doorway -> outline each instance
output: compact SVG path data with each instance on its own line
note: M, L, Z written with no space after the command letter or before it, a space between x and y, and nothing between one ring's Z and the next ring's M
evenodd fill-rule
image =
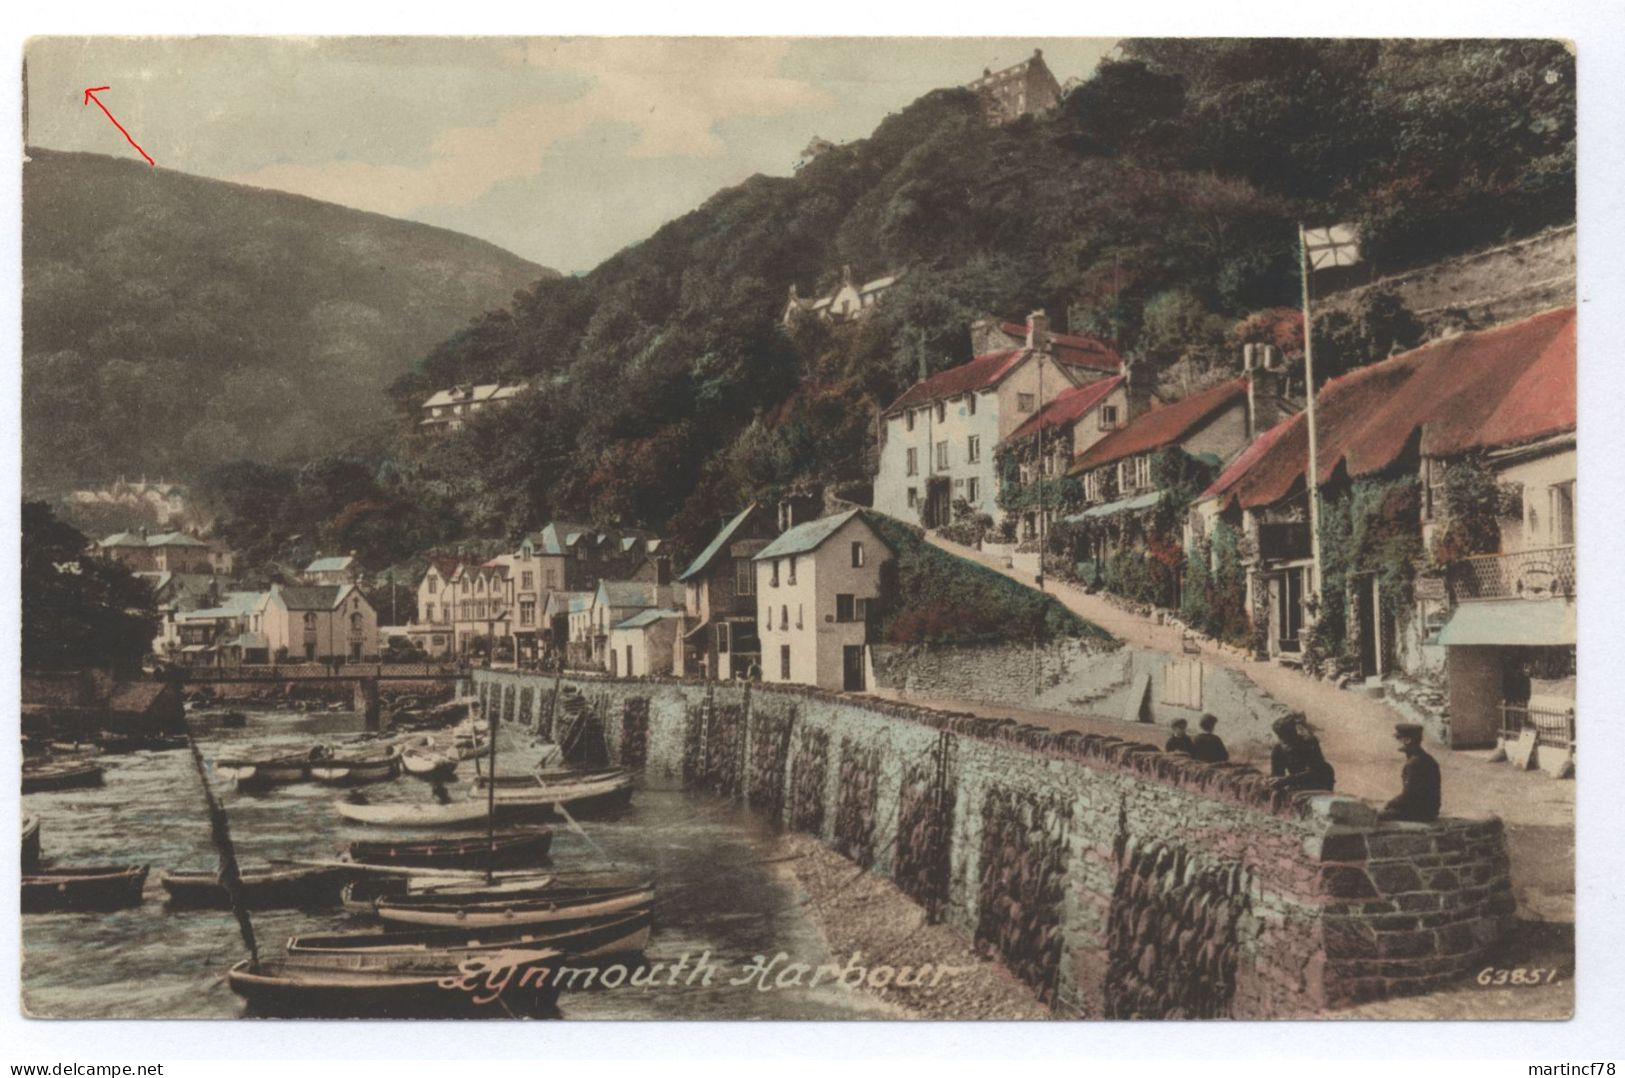
M843 690L850 692L863 692L866 688L864 649L862 645L848 645L843 648Z

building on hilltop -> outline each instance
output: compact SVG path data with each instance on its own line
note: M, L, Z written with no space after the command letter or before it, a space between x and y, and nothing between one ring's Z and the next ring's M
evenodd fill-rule
M985 68L982 77L967 84L966 88L977 94L981 101L984 121L993 127L1006 124L1024 115L1041 113L1055 106L1061 100L1061 87L1043 59L1042 49L1035 49L1031 57L996 73Z
M850 322L866 316L881 299L903 276L903 271L877 278L861 284L856 282L850 265L845 265L836 287L824 297L804 298L799 295L798 286L793 283L789 286L788 301L781 317L783 325L790 326L799 318L808 317L836 323Z
M209 541L184 532L168 532L149 535L145 527L134 531L118 532L96 542L96 552L138 573L169 573L229 576L234 568L234 555L223 543Z
M460 429L471 416L482 411L505 406L510 403L529 387L525 382L508 385L493 383L480 385L462 384L436 392L421 404L418 430L435 433Z

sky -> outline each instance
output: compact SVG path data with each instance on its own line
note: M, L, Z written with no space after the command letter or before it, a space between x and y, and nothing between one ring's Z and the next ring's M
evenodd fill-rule
M28 143L33 146L140 158L111 123L82 97L86 87L108 86L97 97L161 168L281 190L469 233L564 273L585 271L726 187L757 173L788 175L812 136L839 142L867 136L882 119L934 88L957 85L1028 57L1039 47L1059 81L1087 77L1115 41L1101 38L255 38L34 37L27 45Z

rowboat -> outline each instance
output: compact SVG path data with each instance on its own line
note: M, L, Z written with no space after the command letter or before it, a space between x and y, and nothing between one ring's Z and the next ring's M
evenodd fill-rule
M356 874L356 870L339 867L319 867L284 865L240 869L241 896L248 909L312 909L339 905L339 892ZM171 907L191 909L230 909L230 897L217 872L171 872L161 874L159 882L168 894Z
M426 749L414 749L404 750L400 758L402 768L408 775L427 781L445 781L454 777L458 767L459 760L455 753L448 754Z
M335 801L335 809L347 820L368 825L412 828L467 827L487 820L487 805L483 802L464 800L443 804L436 802L359 803L346 800Z
M219 758L215 761L215 771L220 777L233 781L239 789L256 789L305 781L309 775L310 758L307 753L289 754L283 753L249 757Z
M38 865L41 857L41 820L35 815L28 814L23 816L21 823L21 869L26 873Z
M652 913L646 910L627 914L560 921L542 928L513 931L494 930L477 933L464 929L448 929L330 934L292 937L287 944L287 961L301 965L327 965L348 968L385 968L399 971L446 954L459 959L508 948L555 949L573 960L635 955L646 949L652 925Z
M540 925L584 918L651 909L655 894L652 882L621 877L620 881L594 883L565 878L525 886L503 885L453 885L380 898L373 904L378 916L387 924L406 924L437 928L462 928L483 929Z
M348 843L344 850L352 860L365 864L407 867L443 868L490 868L495 869L534 866L546 863L553 833L548 827L539 827L523 831L502 833L489 838L454 838L438 841L394 842L382 841L359 841Z
M561 804L574 816L623 808L630 801L633 791L633 773L624 769L607 769L598 771L550 771L527 775L497 775L495 781L495 802L498 810L526 807L545 809ZM476 778L470 792L470 798L484 801L491 787L491 778L481 775Z
M319 782L332 785L357 785L393 779L399 772L399 755L393 747L384 746L358 752L328 755L324 750L312 753L309 768L310 777Z
M235 964L226 975L231 988L246 1001L251 1013L268 1016L326 1018L556 1017L558 988L552 975L564 958L558 950L494 950L463 963L427 963L427 968L398 971L387 969L341 969L300 965L284 959L263 961L256 968L248 959Z
M37 869L22 876L20 907L24 913L104 911L139 906L143 899L143 890L149 870L145 865L43 869Z
M68 789L101 786L103 781L103 768L87 758L35 761L25 761L22 767L21 790L24 794Z

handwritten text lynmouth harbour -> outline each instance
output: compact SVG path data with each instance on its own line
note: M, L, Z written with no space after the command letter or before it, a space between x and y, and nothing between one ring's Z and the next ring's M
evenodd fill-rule
M518 967L503 962L501 956L471 959L458 966L458 975L439 980L439 987L469 993L476 1004L494 1001L510 988L541 988L550 982L560 990L639 988L708 987L719 984L760 992L834 985L853 990L867 986L874 989L936 987L944 981L972 971L973 967L926 963L919 966L866 965L862 951L853 952L844 964L832 962L815 965L792 960L788 952L754 956L751 961L729 970L712 960L708 949L695 959L686 951L678 961L629 966L624 964L586 967L563 965L552 971L533 966L516 975Z

